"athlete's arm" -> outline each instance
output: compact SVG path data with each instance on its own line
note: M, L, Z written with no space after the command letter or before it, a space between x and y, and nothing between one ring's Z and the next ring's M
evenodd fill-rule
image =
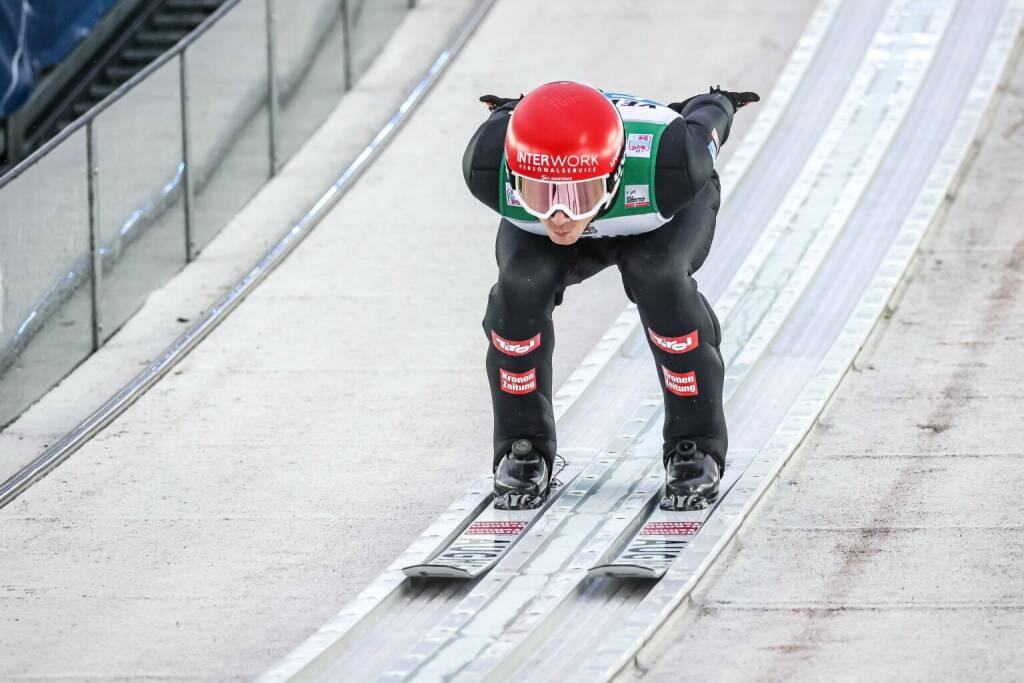
M681 118L674 121L665 129L660 142L655 172L655 194L660 213L665 216L673 215L693 200L701 191L714 174L714 161L721 147L728 138L735 109L727 96L718 91L693 97L681 103L668 105L680 112Z
M484 204L499 213L499 181L506 129L508 125L509 116L519 100L503 102L494 109L489 117L476 131L466 148L463 159L463 172L466 183L472 195Z

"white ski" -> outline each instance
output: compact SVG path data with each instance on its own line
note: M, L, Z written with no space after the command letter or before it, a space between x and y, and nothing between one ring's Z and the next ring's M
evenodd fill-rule
M675 558L680 554L697 533L713 509L709 507L703 510L695 511L667 511L656 508L636 533L611 561L591 567L587 574L592 577L604 576L623 578L638 578L657 579L661 577Z
M644 522L610 561L603 561L588 569L588 576L647 579L660 579L672 563L692 540L750 463L753 455L745 453L738 459L729 459L716 501L704 509L692 511L668 511L655 507Z
M489 571L528 530L544 511L550 507L579 474L588 462L582 458L574 461L569 461L553 478L551 490L547 499L540 507L529 510L497 510L489 503L455 539L425 563L405 567L401 570L408 577L421 577L474 579Z

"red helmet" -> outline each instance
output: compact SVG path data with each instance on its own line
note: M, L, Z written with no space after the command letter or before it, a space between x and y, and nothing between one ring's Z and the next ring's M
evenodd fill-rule
M524 209L536 216L547 219L555 210L563 210L574 219L589 217L611 202L621 173L624 156L624 126L614 104L595 88L573 81L558 81L538 87L523 98L512 112L504 141L509 179Z

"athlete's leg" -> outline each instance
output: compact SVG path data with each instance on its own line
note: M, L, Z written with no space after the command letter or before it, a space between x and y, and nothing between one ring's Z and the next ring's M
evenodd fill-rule
M718 183L709 183L693 202L678 213L670 222L651 232L623 239L617 257L627 295L637 304L644 330L653 354L665 401L665 420L663 434L666 453L682 439L693 439L699 449L715 458L723 469L727 447L727 433L722 402L724 367L720 351L721 333L719 323L706 299L702 296L692 275L705 260L712 241L719 202Z
M483 326L489 342L486 365L490 385L494 418L494 458L495 466L516 438L528 438L550 463L556 451L555 426L551 401L552 389L552 356L554 341L552 314L565 289L576 251L572 246L558 246L548 238L526 232L506 221L501 221L496 240L496 255L499 271L498 280L491 290Z

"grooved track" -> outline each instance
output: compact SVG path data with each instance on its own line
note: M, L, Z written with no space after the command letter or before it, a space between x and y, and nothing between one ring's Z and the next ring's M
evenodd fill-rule
M996 62L1000 20L1020 26L1017 1L972 3L949 0L894 0L888 3L847 2L835 8L831 26L803 76L802 87L760 146L722 211L710 277L705 288L713 302L724 301L729 366L728 407L733 449L775 454L777 438L802 434L793 420L812 419L821 405L805 400L830 352L850 321L872 323L858 308L920 198L930 199L933 166L951 139L974 86ZM408 590L372 609L356 633L341 640L320 665L322 678L378 676L383 680L518 678L543 670L546 677L592 680L613 676L675 606L717 552L710 545L732 532L781 463L756 460L661 584L579 578L588 557L579 555L601 538L600 510L623 510L645 484L638 476L657 444L660 408L639 428L622 419L657 393L645 339L634 332L559 423L561 444L600 451L598 459L607 470L593 490L572 506L556 505L565 520L544 531L553 535L504 560L493 573L473 584L442 586L425 600L419 589ZM924 125L903 123L909 107L933 113ZM897 280L903 268L880 274L886 282ZM847 99L830 96L838 82Z

